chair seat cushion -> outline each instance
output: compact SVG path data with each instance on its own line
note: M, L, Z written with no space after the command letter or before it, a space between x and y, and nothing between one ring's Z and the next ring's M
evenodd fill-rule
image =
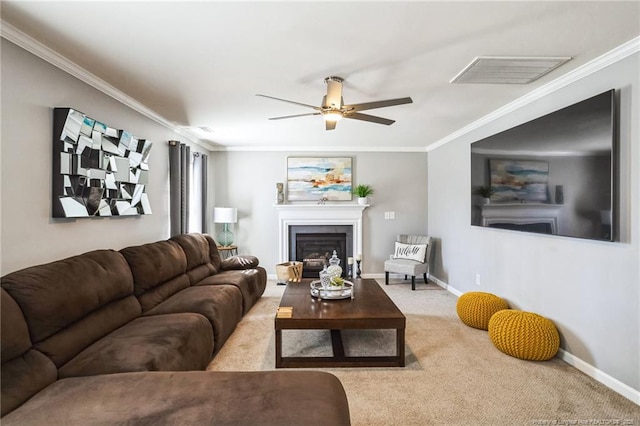
M428 269L428 264L412 260L404 259L390 259L385 261L384 266L385 272L389 272L402 274L414 276L423 274L427 273Z

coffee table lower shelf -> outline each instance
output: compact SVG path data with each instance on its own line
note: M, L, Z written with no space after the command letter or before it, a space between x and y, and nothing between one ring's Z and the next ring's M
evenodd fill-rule
M276 368L311 368L334 367L348 368L351 367L405 367L405 331L403 327L402 329L396 329L396 356L374 356L368 357L364 356L354 357L346 356L341 334L341 330L331 330L331 336L333 355L332 357L282 357L282 329L276 329L276 345L275 352L276 356L275 365Z

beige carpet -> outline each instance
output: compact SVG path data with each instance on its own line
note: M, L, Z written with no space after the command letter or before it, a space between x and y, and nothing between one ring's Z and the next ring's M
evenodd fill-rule
M640 407L558 359L542 362L523 361L503 354L493 346L486 332L468 327L459 321L455 308L457 298L434 284L417 284L417 290L412 292L409 284L394 281L388 286L381 285L407 317L405 368L325 369L340 378L348 396L353 425L626 425L640 426ZM212 371L274 370L274 316L284 288L270 281L264 296L243 319L221 351L207 368ZM286 331L283 335L283 352L284 356L330 354L329 332ZM388 354L393 352L394 332L372 331L367 333L355 332L345 337L346 354Z

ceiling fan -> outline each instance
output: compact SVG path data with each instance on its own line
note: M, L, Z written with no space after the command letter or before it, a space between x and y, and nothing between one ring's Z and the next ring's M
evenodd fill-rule
M322 100L321 106L316 106L260 94L255 95L307 107L314 109L317 112L269 118L269 120L276 120L315 115L321 115L325 121L326 130L332 130L336 128L337 121L343 118L365 121L387 125L393 124L396 121L376 116L361 113L360 111L399 105L412 103L412 99L409 97L347 105L343 104L342 89L343 78L335 76L330 76L324 79L327 86L327 93Z

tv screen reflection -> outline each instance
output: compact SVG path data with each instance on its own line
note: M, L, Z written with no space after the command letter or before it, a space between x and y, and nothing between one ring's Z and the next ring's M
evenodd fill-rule
M471 225L608 241L614 241L614 208L613 204L615 139L615 91L611 90L471 144Z

